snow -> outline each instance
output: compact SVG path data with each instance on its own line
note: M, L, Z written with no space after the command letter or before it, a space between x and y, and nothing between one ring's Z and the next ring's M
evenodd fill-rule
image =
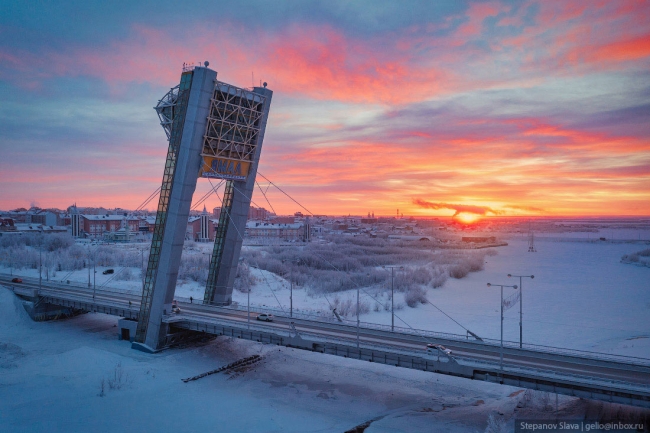
M0 430L16 432L136 431L215 431L316 432L345 431L368 420L381 416L366 432L430 431L433 426L452 432L468 432L483 428L488 416L495 408L514 407L519 400L509 396L515 388L480 383L444 376L225 338L219 338L208 344L185 349L173 349L152 355L132 350L129 343L117 340L116 317L90 313L64 321L32 323L15 296L7 290L0 289L0 353L3 361L0 367ZM263 361L250 370L230 375L219 374L185 384L180 380L254 353L262 354ZM119 369L123 372L122 379L112 390L108 385ZM479 408L472 406L478 399L488 402ZM100 396L102 379L104 383L104 395Z
M14 294L0 288L0 431L100 431L194 431L343 432L366 421L376 419L365 432L483 432L490 414L503 413L509 427L525 409L527 418L546 416L536 407L516 409L523 396L514 388L221 337L210 342L151 355L130 349L130 343L117 340L116 317L91 313L60 321L32 323ZM441 289L428 289L427 298L472 331L484 337L499 338L499 289L485 284L519 284L518 280L506 278L507 273L535 274L535 280L524 279L524 342L650 358L650 269L620 263L620 256L644 249L645 245L550 238L536 237L537 253L527 253L527 239L513 238L493 256L487 256L485 269L460 280L449 279ZM444 332L461 333L465 331L429 305L399 309L396 324ZM284 310L289 310L288 282L266 271L253 270L258 282L251 291L252 304L278 308L277 297ZM261 354L264 360L245 372L217 374L186 384L180 379L200 374L252 354ZM325 297L310 297L305 288L294 288L294 311L329 311ZM560 395L563 417L583 417L586 403ZM518 305L506 312L505 338L518 340ZM189 282L178 286L177 296L202 297L203 285ZM362 321L390 324L390 312L371 312L360 317ZM110 283L118 288L140 289L139 279ZM88 283L88 270L71 273L69 280ZM97 286L111 278L97 269ZM246 294L235 292L234 300L245 306ZM20 275L37 276L37 270L20 270ZM356 291L351 291L333 296L356 298ZM372 301L363 290L361 300ZM121 370L122 381L115 380Z
M594 241L601 233L542 233L536 236L537 253L528 253L528 238L513 236L507 239L509 246L496 248L497 256L486 256L485 269L461 279L449 278L442 288L427 290L427 299L468 329L484 338L500 339L499 315L500 291L496 285L488 289L487 284L519 285L519 278L508 278L506 274L535 275L535 279L523 278L523 337L525 343L646 358L650 358L650 268L621 263L622 256L648 247L647 243L634 243ZM395 326L465 335L465 330L428 303L414 308L406 307L402 293L395 295ZM270 272L250 268L257 281L250 294L251 306L289 311L290 293L288 281ZM342 301L349 299L356 305L356 290L313 297L305 287L293 286L293 312L333 317L330 306L337 298ZM382 307L390 304L389 293L384 288L368 287L361 290L361 302L369 304L370 312L361 315L361 322L391 325L391 314ZM519 342L519 304L504 313L504 340ZM178 281L176 297L202 299L205 288L203 283ZM140 269L132 268L132 281L110 280L108 286L136 291L141 290ZM603 233L618 239L650 238L650 234L643 230L607 229ZM72 272L66 279L88 284L88 270ZM210 254L211 245L197 243L192 246L192 254ZM105 268L98 268L96 276L98 289L114 275L102 275ZM241 306L247 306L247 294L234 291L232 300ZM38 270L20 269L20 275L38 277ZM504 288L504 297L510 296L514 289ZM56 277L61 278L67 272L58 272ZM589 242L583 235L592 237Z

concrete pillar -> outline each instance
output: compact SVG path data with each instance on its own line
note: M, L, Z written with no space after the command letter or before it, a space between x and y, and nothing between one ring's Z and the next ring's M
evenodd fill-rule
M135 342L133 347L148 351L153 351L159 349L167 334L167 325L162 323L163 314L171 314L171 305L174 295L182 251L192 199L196 186L199 169L202 163L201 153L208 115L216 78L216 71L202 67L196 67L193 71L192 81L183 128L181 141L176 160L175 172L170 195L159 260L155 274L145 338L143 342Z

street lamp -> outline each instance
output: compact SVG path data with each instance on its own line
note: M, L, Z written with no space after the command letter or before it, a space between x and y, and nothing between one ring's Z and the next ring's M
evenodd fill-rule
M293 315L292 313L293 309L293 295L292 297L293 290L293 277L292 279L293 271L293 265L299 263L301 259L297 258L295 258L289 262L290 264L290 278L289 276L290 282L290 316L292 319ZM286 262L286 260L282 260L282 264Z
M357 306L356 310L357 322L357 348L361 347L360 346L360 338L359 334L360 328L360 287L357 283ZM367 272L366 276L368 277L371 275Z
M517 275L508 274L507 276L510 277L517 277L520 279L520 283L519 287L520 291L519 295L520 305L520 319L519 323L520 331L520 350L522 347L523 336L522 321L522 297L523 293L522 278L529 278L534 279L534 275L527 276Z
M42 290L42 256L43 238L43 234L41 231L41 236L39 248L39 291Z
M144 292L145 278L146 271L144 268L144 251L145 247L144 247L140 250L141 252L141 266L142 286Z
M503 288L506 287L512 288L516 290L519 287L516 285L510 286L506 285L502 285L487 283L487 287L495 286L499 286L501 293L501 310L500 308L501 314L501 328L500 333L501 333L500 356L500 367L503 372L503 325L504 317L503 312L504 314L503 307Z
M402 270L405 268L402 266L384 266L384 268L388 268L391 269L391 332L394 332L394 269L398 269Z
M358 284L357 286L357 306L356 310L357 322L357 347L359 350L360 343L359 338L360 318L360 313L359 309L360 303L360 288Z
M94 252L93 255L93 301L95 300L96 286L96 252Z

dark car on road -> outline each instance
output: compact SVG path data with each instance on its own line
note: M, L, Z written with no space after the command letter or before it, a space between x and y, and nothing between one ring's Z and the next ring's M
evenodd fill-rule
M438 353L438 351L443 353L447 355L451 355L452 351L444 346L440 344L434 344L431 343L427 344L427 352L430 354L434 354Z
M11 281L14 283L22 283L23 281L22 279L18 278L13 278Z
M114 269L107 269L102 273L105 275L109 274L113 274L114 273Z

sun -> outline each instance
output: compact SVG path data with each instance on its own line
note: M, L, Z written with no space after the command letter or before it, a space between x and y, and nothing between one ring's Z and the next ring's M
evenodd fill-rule
M479 221L480 219L480 215L472 213L465 212L461 212L454 216L453 218L457 221L461 223L469 225Z

